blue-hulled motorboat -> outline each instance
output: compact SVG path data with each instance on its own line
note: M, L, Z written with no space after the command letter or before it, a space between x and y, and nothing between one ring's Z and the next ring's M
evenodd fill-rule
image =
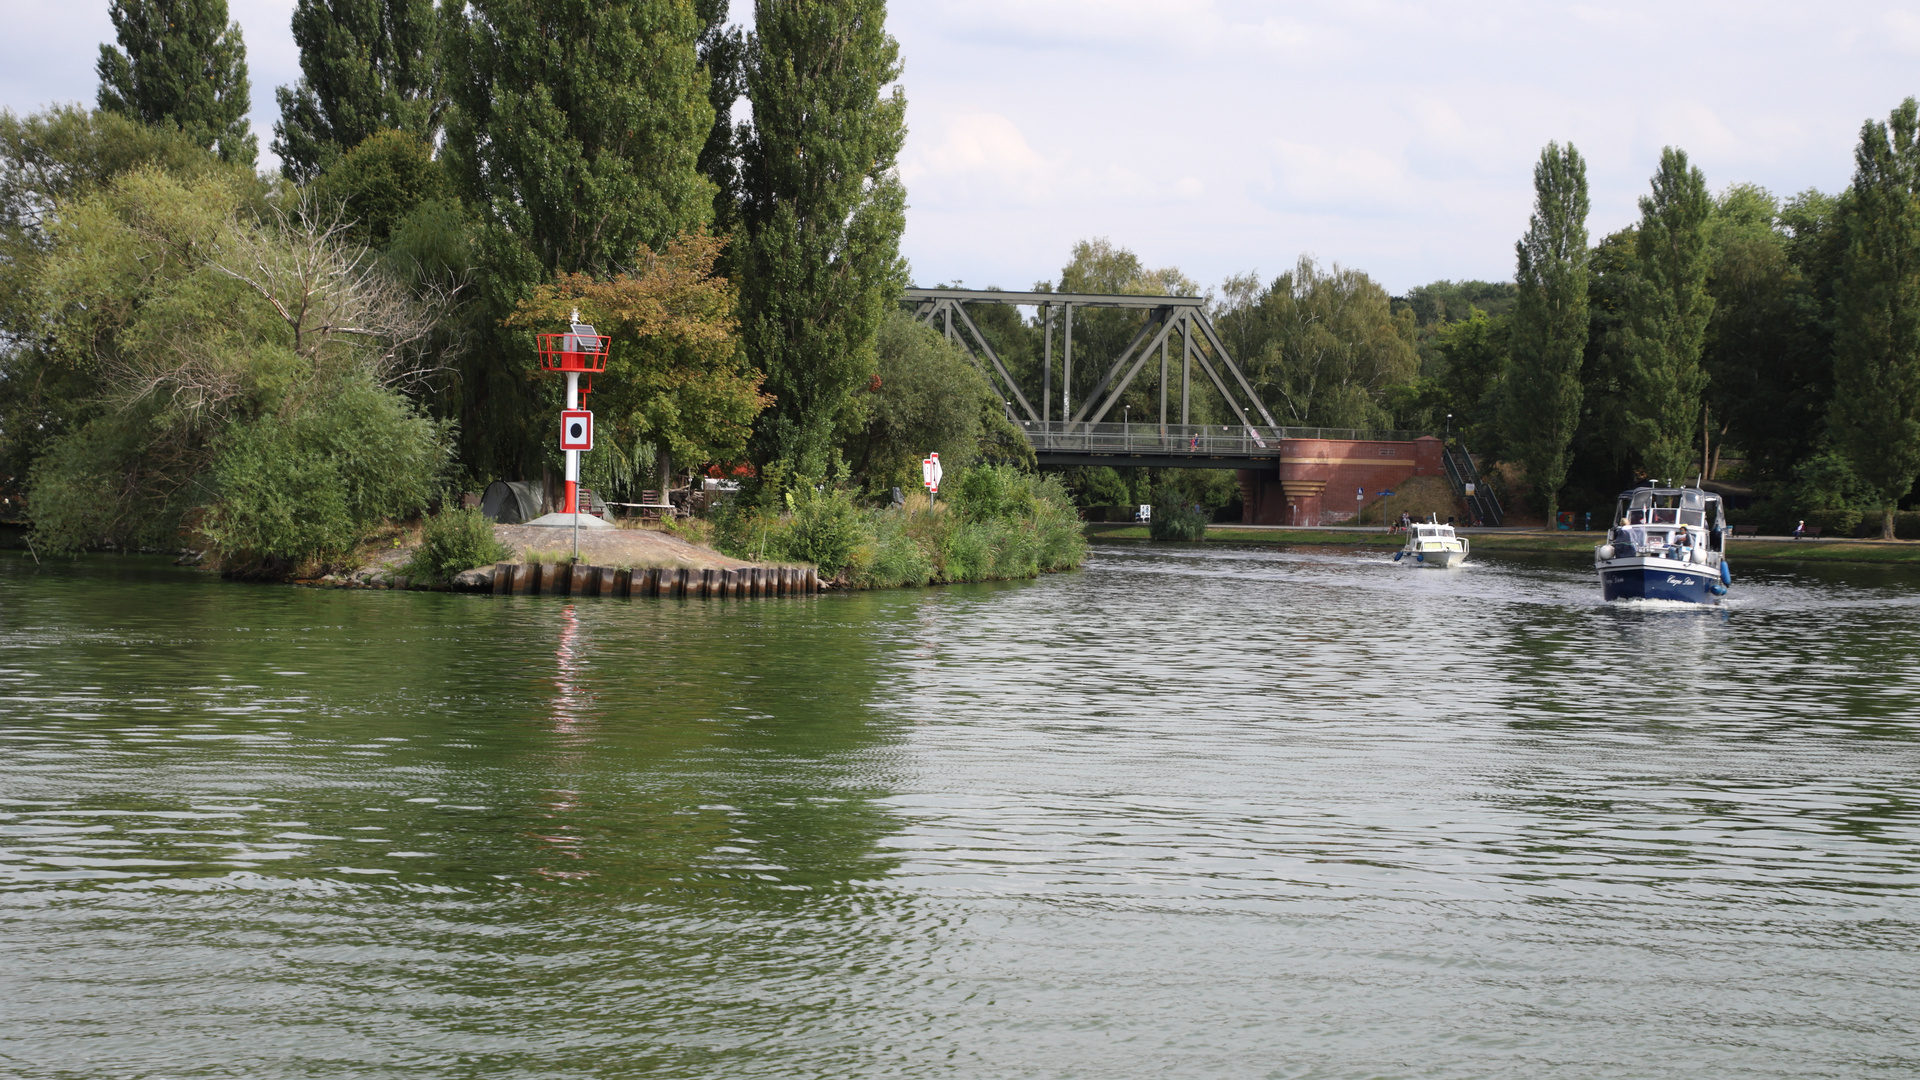
M1693 487L1669 488L1646 486L1621 493L1607 541L1596 548L1595 559L1605 600L1654 599L1707 604L1725 596L1732 581L1725 550L1728 533L1720 496Z

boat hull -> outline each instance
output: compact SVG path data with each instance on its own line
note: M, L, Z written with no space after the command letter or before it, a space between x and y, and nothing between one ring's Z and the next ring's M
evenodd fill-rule
M1444 549L1428 550L1419 553L1418 565L1443 569L1449 568L1465 561L1465 553L1458 549Z
M1629 559L1600 564L1598 568L1606 601L1634 599L1663 600L1702 604L1716 603L1718 599L1714 589L1720 582L1716 571L1705 566L1664 559Z

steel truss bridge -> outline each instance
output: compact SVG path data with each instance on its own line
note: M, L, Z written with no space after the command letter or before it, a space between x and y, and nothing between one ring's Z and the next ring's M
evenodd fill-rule
M1287 427L1279 425L1228 352L1206 314L1203 298L1159 296L918 288L906 290L902 301L922 324L930 325L967 351L1008 405L1010 418L1025 430L1041 465L1119 465L1200 468L1276 468L1284 439L1354 439L1409 440L1423 433ZM1146 320L1076 409L1071 392L1074 357L1073 321L1076 308L1114 308L1146 311ZM969 303L1038 307L1043 337L1038 409L966 310ZM1107 421L1127 389L1158 354L1159 422ZM1229 409L1235 421L1228 425L1190 423L1195 364ZM1179 423L1170 423L1171 355L1176 334L1179 342ZM1057 414L1054 408L1055 336L1059 336L1061 379Z

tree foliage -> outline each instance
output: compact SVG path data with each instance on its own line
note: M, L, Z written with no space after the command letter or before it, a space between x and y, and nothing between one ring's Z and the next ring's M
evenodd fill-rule
M292 35L300 50L302 76L294 86L275 89L281 115L274 127L273 151L281 157L283 174L296 181L309 181L341 155L381 131L400 130L429 145L438 137L446 105L436 86L436 67L439 57L439 23L432 0L297 0L292 19Z
M825 477L839 437L860 421L855 395L875 373L875 335L906 279L897 244L904 227L905 194L894 168L905 133L905 96L898 86L898 45L885 29L885 0L756 0L756 35L746 77L754 117L743 146L742 209L745 242L741 252L743 331L749 355L765 369L776 404L763 415L756 435L759 460L784 462L798 477Z
M669 461L736 460L744 453L754 418L772 402L761 390L764 377L745 362L739 347L735 286L713 273L724 242L701 233L677 237L660 255L643 248L633 260L640 271L599 280L584 274L562 274L554 285L539 286L507 322L529 330L563 330L575 312L613 339L605 374L595 379L595 409L612 453L644 443L652 446L664 472Z
M1002 462L1033 463L1032 450L1023 432L1007 418L1001 399L964 351L897 309L881 324L877 345L878 369L868 388L864 428L849 444L849 463L873 493L897 486L910 491L919 483L919 461L930 453L939 453L945 468L963 469L984 457Z
M1535 206L1527 232L1516 245L1517 265L1508 388L1503 414L1508 453L1525 468L1527 480L1552 520L1569 466L1568 450L1580 415L1581 393L1580 370L1588 332L1588 261L1586 221L1589 206L1584 161L1572 145L1548 144L1534 170Z
M1703 349L1715 460L1728 439L1736 442L1755 476L1780 477L1811 455L1824 427L1824 410L1831 397L1830 339L1818 291L1827 273L1800 256L1814 235L1829 228L1832 200L1815 192L1796 196L1783 207L1768 191L1755 185L1735 185L1717 199L1712 234L1712 266L1707 288L1715 303ZM1708 480L1715 477L1715 462L1707 463Z
M729 235L738 227L740 210L740 146L748 128L734 123L732 113L736 102L746 94L746 65L749 55L749 41L744 31L729 24L730 0L695 0L695 9L702 26L697 45L699 62L709 76L708 99L714 116L699 157L699 170L714 186L713 231L722 236Z
M52 362L51 326L41 287L41 270L53 247L60 206L96 193L111 180L143 167L186 179L226 173L245 184L250 180L241 169L221 162L176 128L150 127L116 113L58 106L24 118L0 111L0 496L16 497L35 458L44 452L48 443L86 419L92 387L85 374L72 365Z
M226 0L111 0L109 10L120 48L102 44L96 68L100 80L98 107L152 125L176 127L203 148L214 149L222 160L253 165L258 143L245 118L251 106L244 42L238 23L229 23Z
M698 157L709 136L714 114L694 48L701 26L686 0L617 0L607 3L475 0L451 11L444 43L449 96L457 110L447 128L447 157L466 194L502 243L523 250L527 260L504 260L500 270L517 275L522 289L539 271L607 275L627 269L637 250L663 248L673 237L706 225L712 213L712 188L698 170Z
M455 198L451 182L441 164L433 159L431 145L414 135L397 129L378 132L340 156L309 187L315 202L327 210L337 207L346 219L352 240L385 248L406 219L425 202L449 202Z
M433 314L346 249L323 222L260 212L250 200L251 177L230 171L187 179L145 167L113 179L92 193L61 204L37 278L47 326L46 366L76 371L91 390L73 424L47 444L33 467L30 500L37 536L54 548L162 543L187 510L205 507L208 532L241 560L290 560L343 552L373 518L419 507L445 460L444 429L418 416L397 391L424 374L415 345L433 324ZM315 484L332 484L337 496L313 497Z
M1255 388L1284 424L1375 429L1390 426L1393 420L1385 405L1388 388L1411 381L1418 373L1419 361L1413 345L1414 320L1411 311L1395 315L1388 293L1364 273L1337 265L1324 269L1304 255L1292 270L1275 278L1265 289L1233 305L1220 316L1221 331Z
M1856 169L1842 215L1847 247L1837 284L1834 353L1835 390L1831 418L1839 449L1883 507L1883 537L1892 539L1896 503L1911 490L1920 471L1920 197L1920 104L1908 97L1885 122L1870 121L1863 127L1856 155Z
M1701 171L1690 165L1684 151L1669 147L1663 150L1650 195L1640 198L1641 219L1636 233L1634 276L1622 341L1629 386L1628 435L1652 477L1678 481L1695 460L1701 432L1701 396L1707 378L1699 360L1715 301L1707 290L1710 262L1708 228L1714 208Z
M1433 339L1432 379L1439 389L1445 410L1453 415L1450 427L1469 447L1481 449L1488 453L1498 453L1501 447L1498 420L1510 356L1511 315L1493 316L1474 307L1466 318L1444 324Z

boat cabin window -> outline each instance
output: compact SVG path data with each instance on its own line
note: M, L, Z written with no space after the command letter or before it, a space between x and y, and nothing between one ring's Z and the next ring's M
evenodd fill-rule
M1705 526L1705 514L1704 510L1682 509L1680 513L1681 523L1690 526Z
M1656 524L1678 524L1681 496L1680 492L1651 492L1649 521Z

